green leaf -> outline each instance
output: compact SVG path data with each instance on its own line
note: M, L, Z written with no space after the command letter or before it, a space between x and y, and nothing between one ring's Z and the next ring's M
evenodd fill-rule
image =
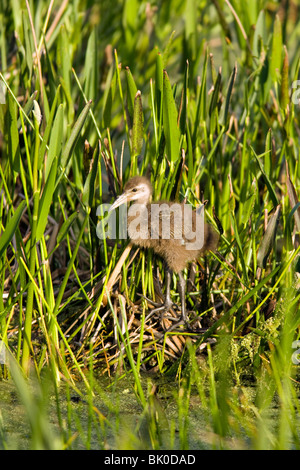
M75 212L66 220L65 221L61 227L61 228L59 231L57 238L57 244L59 245L66 235L74 221L78 216L78 214L79 213Z
M44 66L47 71L47 83L49 87L48 98L50 102L53 102L55 98L55 95L57 91L57 75L53 65L53 59L56 60L55 56L54 58L51 57L48 49L48 45L44 42L45 52L44 56L45 64Z
M85 79L84 90L85 96L92 100L96 99L99 81L98 76L98 66L97 41L96 28L94 27L89 37L87 45L85 57L84 74Z
M199 127L199 125L205 121L206 117L206 92L207 74L208 52L206 52L205 57L201 79L201 83L197 102L197 108L195 122L194 136L193 137L194 143L195 141L196 133Z
M194 159L192 142L190 128L188 123L186 128L187 144L187 148L188 168L188 186L192 188L194 177L195 179L194 170Z
M61 86L59 85L57 89L55 97L53 102L45 131L43 137L43 141L40 147L39 154L39 163L38 168L40 169L42 168L42 164L44 160L47 145L49 140L50 132L51 132L53 119L56 111L57 102ZM47 166L50 167L49 162L49 157L50 147L49 149L47 162ZM63 125L61 122L61 129ZM47 175L47 171L46 169L46 173Z
M181 98L179 125L180 129L181 135L184 135L186 131L187 111L187 102L188 84L189 64L187 60L186 62L186 66L185 70L184 81Z
M267 228L261 242L257 255L257 263L260 268L265 268L266 266L267 259L271 251L274 244L277 229L280 213L281 206L278 205L274 214L271 216L267 226Z
M278 200L276 194L274 190L271 182L268 176L265 171L262 163L252 147L251 145L250 147L253 154L254 155L264 179L274 206L277 207L278 205Z
M286 181L289 200L292 210L294 210L294 215L296 226L298 233L300 230L300 211L299 206L297 207L299 208L295 209L295 206L299 205L299 202L297 194L294 186L290 178L289 170L288 168L288 164L286 161L286 174L287 178Z
M36 99L38 93L37 89L30 97L24 106L23 109L24 114L28 115L26 116L28 117L31 112L33 108L34 102ZM17 126L19 130L21 126L21 119L19 116L17 123Z
M86 179L83 190L82 199L83 204L84 204L89 207L92 207L94 194L95 194L95 182L98 168L99 154L99 148L97 147L94 151L92 161L90 166L90 170Z
M17 124L17 112L15 103L13 98L9 90L7 94L8 100L8 151L9 157L13 170L18 174L20 170L20 155L19 138L19 134Z
M39 204L38 221L37 220L36 238L37 242L41 238L44 233L47 223L50 207L52 202L52 198L55 188L57 168L57 164L58 160L55 156L47 180L45 184L41 199Z
M234 212L230 211L229 213L231 221L232 226L234 231L235 241L237 245L240 255L240 260L242 267L244 281L247 285L248 283L248 277L244 254L243 245L241 241L239 232ZM233 195L231 195L231 200L233 200Z
M31 29L29 21L27 12L24 9L22 12L23 35L23 41L26 61L29 72L29 79L30 81L32 75L33 61L34 46L33 41Z
M180 133L177 123L178 119L178 116L176 107L171 86L168 75L165 70L163 73L163 125L166 142L166 147L167 155L171 162L175 162L179 157Z
M138 90L130 70L129 67L126 67L126 71L127 91L127 106L130 117L131 123L131 127L132 125L134 110L134 106L136 95Z
M13 216L9 220L6 225L4 232L1 234L0 239L0 258L1 258L16 231L18 225L21 218L26 205L26 201L22 201L17 208Z
M213 91L209 108L209 115L211 116L218 103L220 90L221 88L221 82L222 78L221 71L222 70L220 66L218 73L214 86L214 90Z
M70 55L70 50L69 37L66 30L66 26L63 24L60 28L60 33L58 39L57 59L57 63L58 69L61 73L66 90L67 94L68 92L71 96L71 75L72 65Z
M185 17L185 36L189 51L189 56L192 61L196 61L197 51L197 1L193 0L186 0Z
M284 46L284 57L282 70L281 75L281 79L280 100L280 104L282 109L285 111L289 103L289 65L288 54L286 46Z
M280 77L281 66L282 62L282 30L281 23L280 19L278 15L276 15L274 23L271 54L270 67L270 74L273 81L278 81Z
M235 81L237 73L237 65L235 65L235 66L231 74L231 76L228 85L227 91L226 98L222 105L220 112L219 123L224 126L226 126L228 118L229 108L230 101L233 90L233 88Z
M105 128L110 128L111 118L112 106L114 101L116 86L116 77L117 79L116 70L112 67L111 67L108 73L103 100L103 115L102 113L103 124Z
M254 208L255 200L257 196L258 189L256 180L254 179L251 186L249 194L247 198L241 207L242 212L241 221L244 226L248 223Z
M137 24L138 13L139 3L137 0L125 0L123 10L123 16L122 21L126 40L128 51L133 47L135 40L135 35Z
M47 158L45 173L45 180L47 180L53 161L56 156L59 157L62 149L63 139L63 123L64 105L60 104L58 107L51 132L49 144L49 148Z
M162 116L163 96L163 64L162 57L160 53L158 53L156 57L156 62L155 83L155 97L156 105L157 121L160 127L161 125Z
M133 124L132 131L132 152L131 159L137 156L141 153L143 142L143 120L144 122L143 114L142 101L141 92L137 91L134 102Z
M269 93L272 86L273 85L272 78L269 71L269 58L267 54L262 54L260 64L261 62L260 68L260 72L259 77L258 79L261 91L260 101L262 105L267 102L267 101L269 97Z
M273 163L272 159L273 155L273 138L272 131L273 130L269 129L266 138L265 147L265 151L264 166L265 172L270 178L271 176Z
M260 49L259 45L261 42L264 46L265 45L267 41L267 35L266 28L265 13L263 9L259 14L255 27L252 50L254 57L259 58L260 54Z
M89 112L90 107L91 107L92 102L91 100L86 103L86 104L73 127L71 134L63 150L61 162L62 167L65 168L68 162L69 157L76 143L81 131Z

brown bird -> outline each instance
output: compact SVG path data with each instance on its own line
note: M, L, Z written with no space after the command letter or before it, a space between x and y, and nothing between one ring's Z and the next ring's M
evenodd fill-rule
M203 211L201 216L201 209L203 210L204 205L199 206L200 210L192 210L189 205L190 212L188 212L186 204L166 201L159 201L155 203L150 203L152 195L152 185L147 178L140 176L135 176L125 184L124 191L116 200L110 208L109 212L126 203L134 202L127 211L127 227L129 236L134 245L144 248L152 248L154 252L162 257L165 261L167 266L166 273L166 291L164 304L152 310L151 315L157 312L161 312L161 319L173 304L170 294L172 272L177 273L179 278L179 292L181 303L181 317L177 325L183 322L188 326L185 302L186 283L182 272L187 265L206 251L216 249L219 237L216 231L208 224L204 224ZM190 217L185 216L186 211Z

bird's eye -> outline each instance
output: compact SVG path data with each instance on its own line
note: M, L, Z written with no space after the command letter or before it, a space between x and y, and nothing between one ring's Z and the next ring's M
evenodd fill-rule
M132 191L133 192L137 192L137 188L133 188Z

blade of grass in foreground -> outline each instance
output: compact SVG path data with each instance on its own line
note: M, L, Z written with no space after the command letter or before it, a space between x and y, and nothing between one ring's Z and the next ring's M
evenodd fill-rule
M8 357L8 363L10 372L20 398L25 410L31 430L31 444L34 450L55 450L62 449L63 445L61 439L53 433L53 430L48 418L45 406L42 385L36 381L35 388L35 393L33 393L28 383L25 379L19 366L14 357L9 352Z
M131 174L137 174L137 158L140 154L142 150L143 140L143 123L144 119L143 115L142 102L141 92L138 90L135 97L134 102L133 120L132 135L131 139L132 143L131 162Z
M74 363L78 372L86 386L89 391L90 387L86 377L82 371L82 369L75 356L57 320L57 316L53 312L48 304L43 292L38 287L23 259L21 257L21 263L22 263L33 286L34 291L36 296L40 299L45 306L47 310L50 314L51 320L53 323L53 327L56 328L62 340L62 341ZM65 375L69 378L74 386L73 380L69 372L66 367L66 364L62 363L62 368L66 370ZM51 352L51 346L50 349Z
M0 259L1 259L9 244L13 237L18 226L20 220L24 211L26 205L26 201L22 201L17 208L11 219L9 219L6 226L4 230L1 234L0 241Z
M84 124L89 112L92 102L91 100L87 102L73 127L71 134L62 152L61 163L62 168L65 169L67 165L71 152L75 145Z
M168 75L165 70L163 73L163 120L164 130L166 141L166 148L168 157L172 163L175 163L178 159L180 155L179 153L180 147L180 133L178 125L178 115L173 95L173 93Z
M135 364L131 347L128 329L126 312L123 304L123 300L119 297L119 302L121 310L122 315L122 319L124 323L125 329L125 338L124 336L114 309L111 301L109 293L107 291L107 299L112 313L114 317L114 320L118 330L121 340L125 347L126 352L131 368L133 374L135 379L135 383L137 388L138 396L144 409L147 403L146 398L143 391L138 371Z
M29 271L33 278L35 276L37 252L36 251L36 238L38 222L39 200L40 194L38 169L39 153L40 142L39 135L39 127L40 123L38 115L35 111L34 114L35 136L35 145L33 161L33 209L32 216L31 237L29 241L30 250L29 259ZM29 374L30 358L30 353L32 346L31 340L32 328L33 303L34 297L34 287L32 282L29 283L27 298L25 317L23 337L22 367L26 374Z
M273 203L274 207L277 207L278 205L278 199L275 192L273 188L273 186L268 176L265 171L262 163L261 162L259 157L265 155L264 153L258 156L252 147L250 146L252 152L256 160L264 179L270 195L270 197Z

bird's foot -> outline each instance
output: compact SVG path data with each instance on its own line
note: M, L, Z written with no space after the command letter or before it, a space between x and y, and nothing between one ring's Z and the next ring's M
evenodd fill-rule
M198 334L202 334L206 332L208 328L198 328L191 324L195 323L195 319L191 318L191 314L196 313L192 311L190 311L188 316L186 312L183 313L179 319L174 317L168 316L164 318L166 318L171 321L177 323L175 323L164 332L167 333L176 330L176 328L181 326L184 325L185 329L191 333Z
M177 328L183 325L188 331L193 331L193 329L190 324L187 317L185 316L181 316L178 320L178 316L177 318L168 316L167 319L175 323L168 328L165 332L166 333L176 330L176 328Z
M151 304L155 307L159 307L164 304L162 304L157 302L156 302L142 294L138 293L136 294L141 297L145 300Z
M155 307L147 316L145 320L147 321L150 318L158 313L160 313L160 320L161 322L163 318L165 313L169 312L171 308L174 308L174 305L170 298L166 298L164 303L157 303L143 295L139 294L142 297ZM170 319L172 318L174 317L170 317Z
M164 303L162 304L161 304L151 311L150 314L152 316L159 313L160 315L160 322L162 323L163 318L165 314L165 313L169 312L172 307L173 307L173 303L170 299L166 299Z
M174 304L170 298L166 298L165 303L160 303L156 302L141 294L137 294L140 296L155 307L155 308L151 310L149 314L146 316L145 321L147 321L153 316L159 313L160 315L160 323L162 324L164 318L174 323L168 328L164 332L163 337L167 333L171 332L175 330L180 326L184 325L186 329L190 332L197 334L203 333L207 330L201 328L196 329L192 327L185 312L180 318L171 316L172 315L165 316L165 314L169 312L171 308L175 310L178 308L176 304Z

